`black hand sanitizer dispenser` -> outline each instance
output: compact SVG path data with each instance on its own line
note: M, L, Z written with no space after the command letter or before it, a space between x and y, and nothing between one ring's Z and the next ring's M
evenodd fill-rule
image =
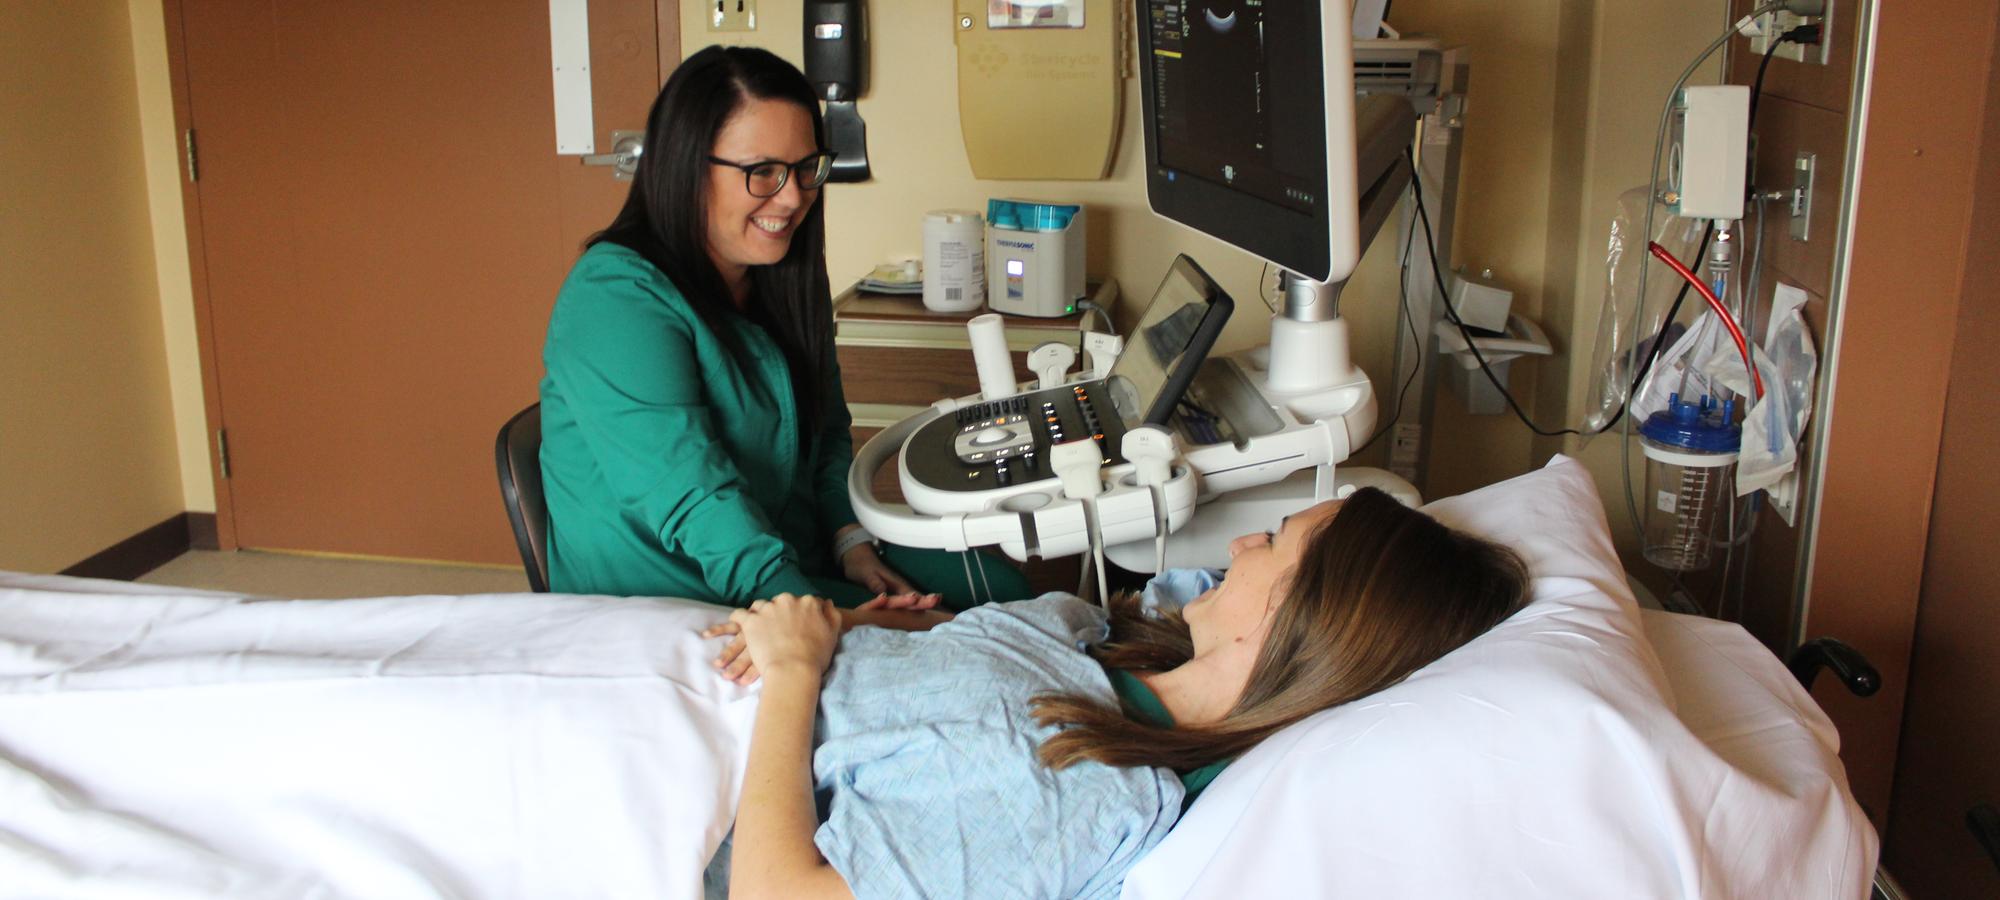
M825 119L828 149L836 154L829 179L838 182L861 182L872 177L866 151L866 129L854 103L865 90L867 75L867 45L865 11L862 0L807 0L804 9L804 54L806 78L826 104Z

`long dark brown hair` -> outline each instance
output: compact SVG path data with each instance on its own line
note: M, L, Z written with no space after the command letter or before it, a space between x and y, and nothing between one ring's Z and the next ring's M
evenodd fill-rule
M1276 589L1284 593L1240 699L1224 718L1212 724L1167 728L1136 721L1120 709L1081 695L1046 695L1033 700L1037 721L1062 728L1040 746L1043 763L1057 769L1088 759L1116 766L1165 767L1184 771L1240 755L1274 733L1318 711L1356 700L1388 687L1481 634L1512 614L1522 604L1528 582L1524 566L1510 550L1452 529L1372 488L1354 493L1333 517L1308 534L1300 564ZM1188 662L1195 653L1187 623L1176 613L1148 619L1130 598L1114 607L1109 640L1094 647L1091 654L1109 668L1164 671Z
M725 321L738 315L725 282L708 253L707 242L709 154L723 125L750 99L791 101L810 113L816 146L826 145L819 103L803 73L780 57L758 48L711 46L688 57L671 75L649 112L644 148L627 200L611 225L587 240L586 247L605 241L629 248L661 270L698 316L741 361L744 351ZM785 354L801 419L801 437L814 433L821 416L821 387L829 376L832 328L830 291L824 258L824 197L819 197L796 229L786 254L778 263L750 267L751 293L746 315L770 333Z

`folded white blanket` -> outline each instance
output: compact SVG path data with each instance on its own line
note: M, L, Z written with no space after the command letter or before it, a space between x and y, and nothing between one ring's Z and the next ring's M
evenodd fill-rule
M727 611L689 602L524 595L273 602L69 580L0 575L0 883L12 897L436 897L699 896L701 870L733 818L755 695L717 679L707 666L715 648L696 634Z

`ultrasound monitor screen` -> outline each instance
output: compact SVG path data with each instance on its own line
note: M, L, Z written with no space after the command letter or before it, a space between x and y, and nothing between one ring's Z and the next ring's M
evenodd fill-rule
M1148 43L1157 174L1170 179L1193 177L1248 194L1285 209L1310 214L1324 201L1326 156L1325 119L1322 103L1319 3L1258 0L1146 0Z

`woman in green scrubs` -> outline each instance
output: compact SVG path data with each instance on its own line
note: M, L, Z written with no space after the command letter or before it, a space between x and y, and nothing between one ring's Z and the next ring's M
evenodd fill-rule
M683 597L736 606L784 593L820 595L850 608L882 594L938 594L952 607L1025 597L1029 589L1019 572L996 557L876 546L858 524L845 490L853 448L833 340L820 193L831 167L817 101L800 71L767 51L710 46L677 68L650 112L644 153L626 204L609 227L591 239L558 295L544 347L541 460L549 518L550 588L560 592Z

